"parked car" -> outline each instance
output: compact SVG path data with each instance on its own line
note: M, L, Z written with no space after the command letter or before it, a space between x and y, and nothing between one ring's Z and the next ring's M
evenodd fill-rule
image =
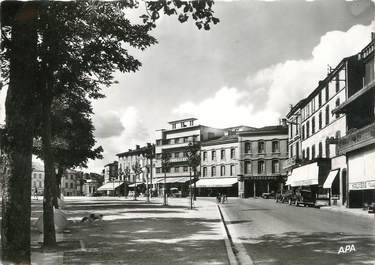
M275 197L275 192L271 191L273 192L264 193L263 192L261 197L265 199L274 199Z
M288 203L290 205L294 204L296 200L296 196L293 190L286 190L285 192L276 196L276 201L279 202L284 203Z
M178 190L178 188L171 188L170 191L170 197L178 198L182 197L181 191Z
M307 206L315 207L316 201L316 197L314 193L309 190L300 190L296 192L296 198L295 205L298 206L300 205Z

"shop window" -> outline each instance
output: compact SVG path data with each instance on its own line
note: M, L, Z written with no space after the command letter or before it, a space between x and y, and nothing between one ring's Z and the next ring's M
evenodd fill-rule
M279 173L280 171L280 165L278 160L273 160L272 163L272 173Z
M245 161L245 166L244 164L245 168L244 167L245 174L251 174L251 162L249 161Z
M258 162L258 174L261 174L265 172L265 162L261 160L259 161Z
M225 167L223 164L220 168L220 174L221 176L225 176Z

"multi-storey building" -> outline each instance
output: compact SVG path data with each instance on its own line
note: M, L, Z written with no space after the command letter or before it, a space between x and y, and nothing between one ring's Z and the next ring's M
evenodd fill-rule
M198 189L198 195L203 196L213 196L220 193L229 196L238 196L238 179L237 175L239 171L239 148L238 133L241 131L255 129L247 126L238 126L224 129L224 136L216 139L202 142L201 147L201 169L200 180L195 184Z
M137 184L139 191L143 191L148 185L152 185L153 181L152 179L154 175L152 171L154 171L154 165L151 164L150 154L154 153L155 146L149 143L145 146L141 147L137 144L135 149L129 149L128 151L117 154L118 158L118 168L119 172L117 181L123 182L126 181L132 190ZM137 170L137 165L139 165Z
M156 171L155 175L156 179L155 183L157 183L159 187L164 184L164 175L166 175L166 183L168 183L167 189L173 185L179 188L182 193L185 193L187 188L186 182L188 182L190 176L187 159L185 152L186 148L190 142L200 142L210 140L225 135L223 130L196 124L197 120L193 118L178 120L169 122L171 127L167 130L160 130L160 136L156 141L156 145L155 149L156 157L155 165ZM170 157L169 161L170 167L167 173L162 172L162 153L168 153Z
M372 33L372 40L358 55L358 60L364 65L361 69L362 77L362 86L358 86L348 87L347 100L334 110L335 115L339 115L346 114L347 126L347 134L340 137L338 143L338 155L346 155L347 169L342 175L342 182L348 182L345 193L346 195L347 191L349 196L348 207L361 207L365 204L375 203L375 62L374 58L375 42L375 33Z
M295 127L300 129L298 137L301 137L302 161L293 164L294 168L286 184L296 187L308 186L314 194L322 194L322 198L329 194L335 203L342 204L346 201L345 187L345 182L341 182L342 178L336 178L339 172L341 175L346 173L346 161L345 156L339 155L336 144L338 138L346 134L346 116L338 113L332 113L333 110L346 100L347 91L349 87L354 88L360 84L359 72L360 64L356 56L351 56L342 60L335 69L331 69L325 79L319 82L319 86L302 101L296 107L291 114L301 115ZM288 133L291 135L289 140L292 144L296 137L293 130ZM291 150L290 159L294 156L293 149ZM294 127L290 125L291 130Z
M61 191L64 196L77 196L79 189L79 185L77 185L77 175L81 173L75 170L69 169L68 169L64 171L64 172L61 179Z
M281 186L286 176L286 172L284 169L284 164L288 157L288 130L286 125L279 125L275 126L268 126L257 129L248 130L239 132L239 156L240 164L238 176L239 176L238 193L240 197L253 197L260 196L264 193L275 192L281 189Z
M33 162L32 165L32 181L32 194L33 192L33 195L36 190L39 195L42 195L44 191L44 175L45 177L44 171L44 167L42 164L35 162Z
M106 164L104 167L103 173L104 177L104 185L98 188L98 191L107 193L107 195L115 195L116 193L116 189L117 189L124 183L118 181L118 161L114 161L114 162ZM120 193L120 191L117 192Z

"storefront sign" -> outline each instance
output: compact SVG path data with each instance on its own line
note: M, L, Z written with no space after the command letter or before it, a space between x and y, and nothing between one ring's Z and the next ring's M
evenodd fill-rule
M249 176L251 177L246 177L246 179L253 180L277 180L281 177L275 176Z
M371 189L375 189L375 181L362 181L364 182L360 182L350 183L349 185L349 189L352 190L358 190Z

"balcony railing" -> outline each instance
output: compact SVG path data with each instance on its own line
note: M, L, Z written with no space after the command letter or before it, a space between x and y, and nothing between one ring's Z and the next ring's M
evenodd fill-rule
M184 162L188 160L187 157L179 157L175 158L170 158L169 162Z
M348 152L367 146L371 144L375 143L375 122L368 125L367 126L349 133L345 136L339 139L338 144L338 151L340 155L346 154Z

